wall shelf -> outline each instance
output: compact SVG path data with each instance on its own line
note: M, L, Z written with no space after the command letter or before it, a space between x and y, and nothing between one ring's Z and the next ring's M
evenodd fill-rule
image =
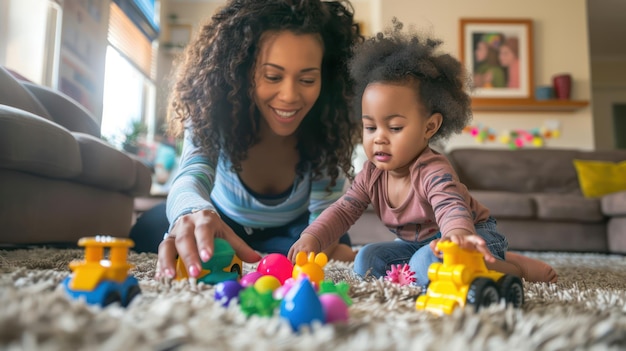
M583 100L559 100L555 99L547 100L523 99L493 99L475 98L472 102L473 111L480 112L560 112L572 112L587 107L590 102Z

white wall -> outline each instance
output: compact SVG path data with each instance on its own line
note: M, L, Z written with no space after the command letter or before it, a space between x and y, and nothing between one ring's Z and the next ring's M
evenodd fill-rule
M407 25L413 25L420 31L432 34L444 41L443 49L458 57L459 51L459 19L464 18L533 18L534 40L534 85L551 85L551 75L563 72L570 72L574 79L572 95L573 100L589 100L591 96L590 69L586 6L585 0L531 0L519 1L473 0L469 2L454 0L372 0L382 2L380 17L383 26L388 25L392 17L396 16ZM474 112L474 122L493 128L497 131L512 129L529 129L541 127L545 120L560 121L561 131L561 138L547 140L546 147L572 147L586 149L594 149L593 116L591 106L572 112ZM452 138L447 145L447 149L470 146L498 148L506 148L506 145L496 142L477 144L471 136L464 134Z
M444 41L443 49L458 57L459 49L459 21L461 17L533 18L534 39L534 85L551 85L551 76L568 71L574 78L572 96L573 100L590 100L590 106L571 112L474 112L474 122L500 131L512 129L530 129L540 127L547 121L556 121L560 126L561 138L547 140L546 147L593 149L595 145L592 105L590 64L586 1L582 0L530 0L520 1L476 0L468 1L450 0L352 0L356 19L365 22L367 31L371 34L381 30L390 23L391 18L395 16L407 25L437 37ZM180 21L196 24L222 4L218 0L203 3L183 1L170 3L163 1L162 17L173 11L179 14ZM447 149L470 146L497 148L508 147L497 142L477 144L471 136L463 134L453 137L447 144ZM162 80L171 69L171 55L160 54L159 69ZM159 107L159 115L164 114L163 107Z

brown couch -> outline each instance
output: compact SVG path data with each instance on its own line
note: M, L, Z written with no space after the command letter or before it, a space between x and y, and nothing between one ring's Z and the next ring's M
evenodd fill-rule
M100 139L100 127L90 113L70 98L54 90L21 80L4 68L0 68L0 246L17 244L74 243L81 237L102 234L118 236L128 236L133 216L133 197L149 194L151 183L151 170L135 158L116 149Z
M613 193L597 199L589 199L582 196L573 159L600 160L616 162L626 160L626 150L602 151L584 151L569 149L532 149L512 150L465 148L452 150L447 155L460 177L475 198L489 208L498 223L499 230L508 237L511 250L598 252L611 253L626 253L626 192ZM357 244L394 239L393 234L389 233L370 208L350 230L353 241Z

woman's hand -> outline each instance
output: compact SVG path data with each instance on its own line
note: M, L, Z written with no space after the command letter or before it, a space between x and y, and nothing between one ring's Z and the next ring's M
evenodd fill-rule
M288 253L288 257L291 262L295 262L296 255L300 252L303 251L307 253L312 252L318 253L322 251L321 244L318 238L311 234L307 233L302 233L300 237L291 247Z
M487 247L483 238L476 234L468 232L464 230L456 230L448 233L440 239L432 240L429 245L434 254L438 257L442 258L441 252L436 249L436 246L439 241L451 241L457 244L459 247L470 250L475 250L483 254L486 261L492 263L496 261L495 257L491 253Z
M216 212L206 209L182 216L178 219L172 229L159 246L156 277L175 278L175 263L177 256L181 256L190 277L197 277L201 271L201 262L206 262L213 256L214 244L214 238L222 238L229 242L240 259L246 262L258 262L262 257L246 244L241 238L237 236L227 224L223 222Z

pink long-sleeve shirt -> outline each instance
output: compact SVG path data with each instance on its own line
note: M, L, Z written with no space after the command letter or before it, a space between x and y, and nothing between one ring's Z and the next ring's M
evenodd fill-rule
M389 205L387 189L387 173L375 167L373 163L367 161L347 192L337 201L321 213L319 217L303 231L315 235L324 248L335 241L353 225L371 203L375 211L383 223L401 239L409 241L421 241L436 235L440 230L443 236L448 232L455 229L463 229L474 232L474 225L489 219L489 210L472 197L464 184L460 182L456 173L447 159L442 155L427 147L411 166L412 190L400 206L393 208Z

